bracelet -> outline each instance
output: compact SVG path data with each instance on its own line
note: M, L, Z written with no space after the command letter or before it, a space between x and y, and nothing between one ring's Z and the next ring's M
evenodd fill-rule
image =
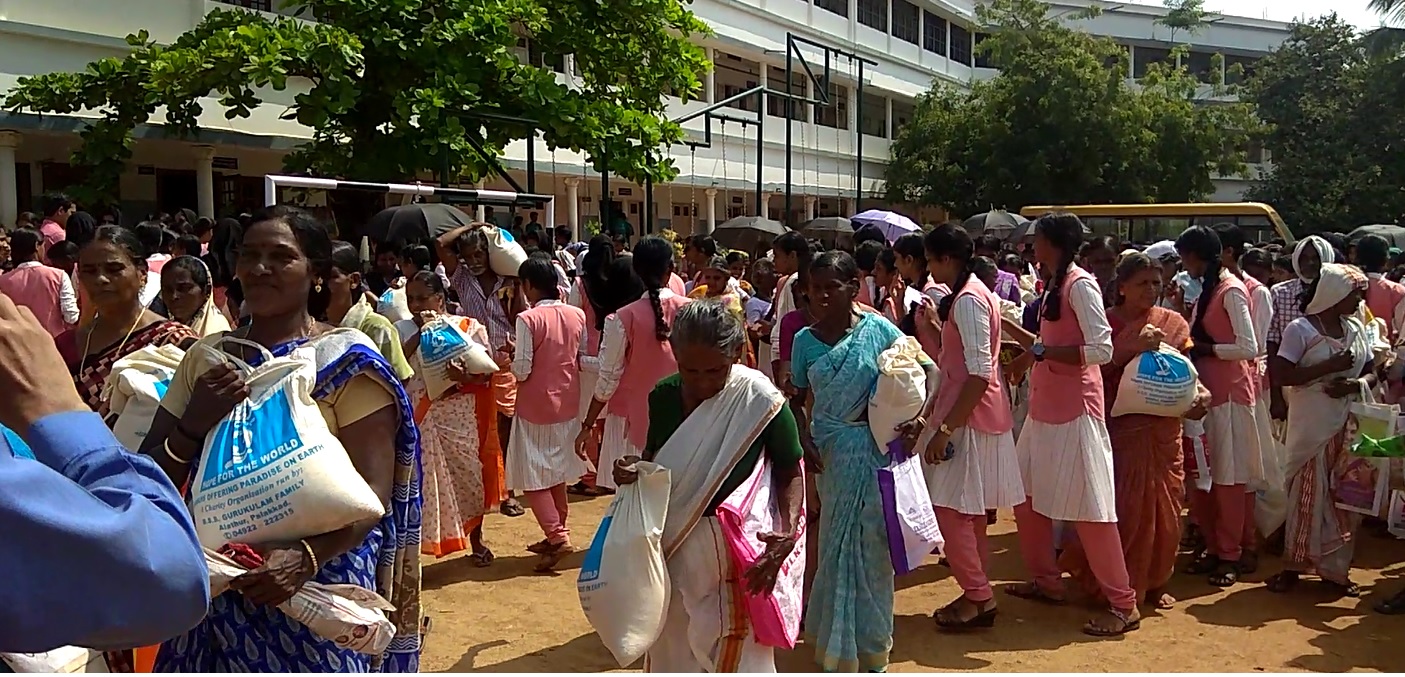
M300 542L311 561L312 567L312 571L315 573L319 568L319 563L315 553L312 547L306 539L301 539Z
M163 442L163 450L167 456L176 462L182 465L190 465L194 459L183 459L175 455L171 450L169 446L169 439Z

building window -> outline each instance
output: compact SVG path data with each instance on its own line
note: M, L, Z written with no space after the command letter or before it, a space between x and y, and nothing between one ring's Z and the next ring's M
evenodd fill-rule
M947 55L947 22L944 18L924 10L923 15L923 49L943 56Z
M1209 84L1221 84L1220 71L1215 62L1215 55L1210 53L1193 51L1184 57L1187 70L1202 83Z
M885 97L871 94L864 92L861 111L862 115L861 128L863 134L881 138L887 138L887 101Z
M725 52L716 51L714 61L714 102L726 99L758 86L760 79L760 64ZM759 109L758 96L752 95L727 104L727 107L756 113Z
M950 27L950 57L952 61L968 66L972 66L972 34L965 28L953 23Z
M891 103L893 137L896 138L900 129L910 122L915 117L915 105L899 101L895 99Z
M849 130L848 115L848 90L843 86L830 82L829 87L829 105L816 105L816 124L844 130Z
M981 44L989 35L985 33L976 33L974 39L973 48L974 66L978 68L994 68L989 54L980 48Z
M269 12L273 12L273 0L216 0L222 3L253 10Z
M858 19L859 23L882 32L888 32L888 5L887 0L858 0Z
M892 0L892 35L901 40L915 45L919 44L921 11L917 6L905 0Z
M1171 59L1170 50L1151 47L1135 46L1134 51L1133 77L1138 79L1145 76L1151 64L1167 62Z
M804 121L808 119L804 105L795 99L790 99L787 107L787 99L783 96L772 94L767 96L768 102L767 113L772 116ZM807 90L805 85L806 77L802 67L796 64L791 75L790 93L797 96L804 96ZM768 86L772 89L779 91L785 91L785 69L771 65L768 69Z
M1258 61L1258 57L1252 57L1229 55L1224 58L1225 78L1226 84L1241 84L1253 75L1255 65Z
M843 17L848 17L848 4L847 0L815 0L815 6L821 9L825 10Z

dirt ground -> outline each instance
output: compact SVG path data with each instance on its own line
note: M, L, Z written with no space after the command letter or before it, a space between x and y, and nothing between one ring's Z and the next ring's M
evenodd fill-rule
M1405 641L1405 617L1386 617L1371 612L1368 605L1405 585L1405 542L1367 536L1357 550L1354 578L1363 588L1362 600L1334 599L1310 579L1289 595L1270 594L1260 581L1277 570L1277 561L1266 557L1259 573L1226 592L1211 588L1202 577L1175 576L1169 591L1181 601L1170 612L1150 612L1140 630L1118 640L1094 639L1081 634L1080 627L1093 610L1075 605L1056 609L1009 597L999 590L1001 584L1019 580L1022 570L1012 517L1004 513L992 532L993 570L1001 612L996 628L976 634L938 635L929 614L960 594L948 570L931 557L922 569L897 579L895 642L890 671L980 670L1003 672L1100 672L1405 671L1405 651L1398 642ZM424 562L424 608L434 621L422 662L423 671L596 672L619 669L593 633L579 607L575 586L581 553L566 560L556 575L533 574L534 558L522 549L542 536L530 514L515 520L493 515L486 526L488 541L498 558L490 568L476 569L461 555ZM577 548L587 547L609 499L573 501L570 522ZM804 645L777 655L781 672L813 671L811 656Z

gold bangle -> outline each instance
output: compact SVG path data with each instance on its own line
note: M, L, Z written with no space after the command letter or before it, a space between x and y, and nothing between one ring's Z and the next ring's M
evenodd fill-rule
M312 547L306 539L301 539L300 541L312 563L312 570L314 573L318 571L319 567L319 563L316 555Z
M163 442L163 449L167 456L176 462L182 465L190 465L194 459L183 459L175 455L171 450L169 446L169 438Z

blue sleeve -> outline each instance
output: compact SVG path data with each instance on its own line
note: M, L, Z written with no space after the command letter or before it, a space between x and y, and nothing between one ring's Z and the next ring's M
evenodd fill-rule
M0 523L5 547L0 555L0 569L6 584L0 587L0 652L39 652L70 644L97 649L122 649L162 642L193 628L206 614L209 602L207 569L194 527L177 490L149 457L126 452L94 412L66 412L45 417L32 426L26 438L35 460L16 457L9 448L0 448Z
M794 338L791 350L790 378L793 385L798 388L809 389L808 376L808 370L813 362L814 348L813 344L817 341L808 327L798 332Z

